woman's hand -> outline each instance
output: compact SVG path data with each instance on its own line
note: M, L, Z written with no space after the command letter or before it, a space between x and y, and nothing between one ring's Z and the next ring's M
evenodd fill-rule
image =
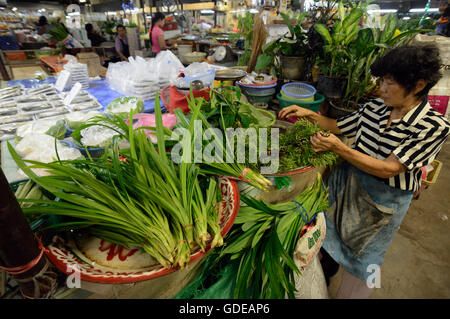
M311 145L313 146L313 150L316 152L327 151L336 151L338 147L342 144L341 140L338 138L333 134L327 134L321 131L319 132L318 132L314 135L310 137Z
M307 118L312 115L316 113L308 109L300 107L295 105L291 105L291 106L284 108L280 111L278 115L280 119L287 118L296 117L300 118L303 117Z

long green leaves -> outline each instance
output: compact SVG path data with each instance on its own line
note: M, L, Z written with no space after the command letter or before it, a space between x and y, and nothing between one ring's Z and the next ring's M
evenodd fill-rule
M214 246L223 244L216 208L218 185L214 178L204 178L199 175L199 169L195 163L182 163L176 166L166 152L165 139L168 133L162 124L162 116L157 95L155 109L156 127L152 128L158 139L157 145L150 143L142 128L134 129L131 113L128 126L120 117L112 115L111 118L95 118L79 128L79 131L89 126L100 125L113 129L118 133L103 157L95 161L91 159L86 160L60 161L48 164L32 161L23 161L8 143L8 148L18 166L37 184L60 199L60 201L37 200L33 202L45 206L35 206L24 209L25 214L48 214L63 215L67 218L62 224L52 226L62 229L78 229L114 243L129 247L134 246L140 247L166 267L184 267L189 261L193 249L199 247L204 251L208 245ZM51 176L40 177L32 171L36 168L46 169ZM129 148L119 149L119 141L128 140Z
M287 297L294 298L295 287L294 274L300 272L293 259L297 242L300 236L300 232L304 225L311 220L314 215L328 207L327 192L323 185L320 173L315 182L296 197L295 202L284 203L271 205L245 196L241 196L242 201L248 206L241 206L238 216L235 221L236 226L226 239L227 245L221 250L221 258L239 259L239 267L235 279L234 298L283 298Z

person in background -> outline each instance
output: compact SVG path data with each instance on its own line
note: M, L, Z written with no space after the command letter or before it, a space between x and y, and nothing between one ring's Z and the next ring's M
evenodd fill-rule
M103 37L98 33L94 29L92 24L89 23L85 25L85 27L87 34L88 38L91 42L91 46L93 47L97 47L101 45L101 43L106 42L106 39Z
M336 298L368 298L375 287L379 287L381 279L380 267L383 263L386 251L391 244L409 207L415 191L420 190L422 173L421 168L433 162L450 133L450 123L444 116L430 106L427 99L429 90L438 82L442 75L439 71L442 62L439 56L439 49L435 46L406 46L393 49L383 56L379 57L370 67L372 75L380 79L380 90L381 98L372 100L362 106L359 110L338 119L332 119L298 106L292 106L281 109L279 118L301 117L315 123L334 134L325 134L317 133L310 138L314 151L335 151L344 161L332 171L326 182L328 189L330 207L325 210L327 231L323 244L321 263L330 265L323 268L326 277L331 277L332 273L327 273L329 269L336 273L339 264L344 268L342 280ZM346 146L335 134L355 139L351 147Z
M152 18L152 25L150 29L149 36L150 42L152 46L152 53L157 54L163 50L169 49L170 47L171 46L167 45L164 39L164 32L162 29L165 23L165 18L164 14L160 12L156 12Z
M116 51L118 54L122 59L123 60L128 62L128 57L130 56L130 52L127 38L126 33L126 28L122 25L118 25L116 29L118 34L115 40L115 47Z
M47 33L49 24L47 18L44 16L40 16L39 19L39 21L37 25L37 32L39 35L43 35L43 34Z
M450 37L450 28L449 24L450 12L450 6L448 5L446 6L441 7L439 11L442 11L442 15L437 22L435 34L443 36Z

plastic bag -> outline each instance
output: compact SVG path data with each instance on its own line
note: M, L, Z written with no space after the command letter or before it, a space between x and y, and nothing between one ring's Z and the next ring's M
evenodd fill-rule
M143 109L143 102L141 98L135 97L121 97L112 101L106 108L106 113L110 114L114 114L122 118L128 118L130 113L135 114L140 113Z
M95 148L103 148L108 146L112 143L112 139L115 135L119 135L117 131L103 126L97 125L93 125L95 126L90 126L80 131L81 135L80 143L85 146Z
M202 75L208 72L209 68L209 64L204 62L201 63L197 62L193 62L195 63L191 63L184 71L185 76L188 77L194 77Z
M97 116L106 116L105 114L98 111L91 111L89 112L76 112L70 113L65 116L65 120L67 124L68 127L73 130L76 129L86 122L90 119Z
M45 120L33 121L25 124L17 128L16 134L19 139L21 139L28 135L33 134L45 134L57 137L59 139L63 138L66 131L65 126L63 121L56 119L49 120Z
M78 149L72 148L65 144L59 141L56 142L57 151L58 151L58 157L55 149L55 138L43 133L33 133L25 135L21 141L16 145L15 150L22 159L27 160L40 161L38 162L49 163L58 160L59 155L60 160L70 160L84 157ZM42 176L50 175L45 169L32 169L36 174ZM19 171L21 175L25 175L20 169Z
M133 124L133 128L135 129L139 127L156 127L156 122L154 114L147 114L144 113L140 114L136 114L133 118L134 123ZM172 130L174 126L177 122L177 117L173 114L162 114L162 118L163 126L171 130ZM145 130L145 134L149 137L153 143L157 143L157 137L151 133L155 132L150 130ZM129 120L127 120L127 124L129 124Z

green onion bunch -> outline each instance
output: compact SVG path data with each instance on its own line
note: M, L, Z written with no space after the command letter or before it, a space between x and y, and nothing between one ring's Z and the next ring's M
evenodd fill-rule
M245 179L253 186L264 191L268 190L272 183L259 173L251 169L246 170L246 166L236 161L236 160L231 163L227 163L223 158L216 158L216 161L201 162L200 169L202 173L210 175L221 175ZM214 128L208 121L206 116L202 113L202 105L207 102L203 99L195 99L191 93L191 97L188 101L191 112L188 118L181 109L175 109L174 112L179 122L178 126L187 129L191 133L192 141L192 150L194 151L194 120L201 120L204 130ZM216 143L219 148L219 154L226 154L229 145L234 142L228 138L227 134L223 134L224 144ZM210 140L216 141L220 140L220 138L215 131L211 131L213 135ZM205 147L208 143L203 140L202 153ZM224 121L223 116L220 121Z
M223 240L217 214L218 186L217 181L211 177L205 178L195 163L182 163L175 165L166 152L165 137L170 131L163 127L158 94L155 109L156 127L144 127L133 129L132 113L128 125L119 117L112 115L108 120L103 117L94 118L78 130L94 125L101 125L115 130L118 134L114 138L111 146L100 159L81 159L69 161L58 161L46 164L34 161L23 161L10 144L9 150L17 164L35 183L60 199L59 201L18 199L22 202L32 202L44 206L34 206L23 209L25 214L51 214L67 216L65 222L51 226L63 229L81 229L96 237L127 247L140 247L166 268L183 267L189 262L192 251L199 246L204 252L209 244L212 247L223 244ZM151 129L157 136L158 142L156 146L149 142L144 129ZM48 171L51 175L39 177L33 172L33 168L42 168ZM119 139L128 139L129 148L119 149Z
M310 137L320 131L324 131L316 123L312 123L305 119L299 119L296 123L283 134L280 134L280 139L279 144L280 150L279 154L280 158L279 172L286 172L301 167L311 165L317 167L323 166L321 167L331 166L337 163L338 155L332 151L318 152L314 151L310 141Z

